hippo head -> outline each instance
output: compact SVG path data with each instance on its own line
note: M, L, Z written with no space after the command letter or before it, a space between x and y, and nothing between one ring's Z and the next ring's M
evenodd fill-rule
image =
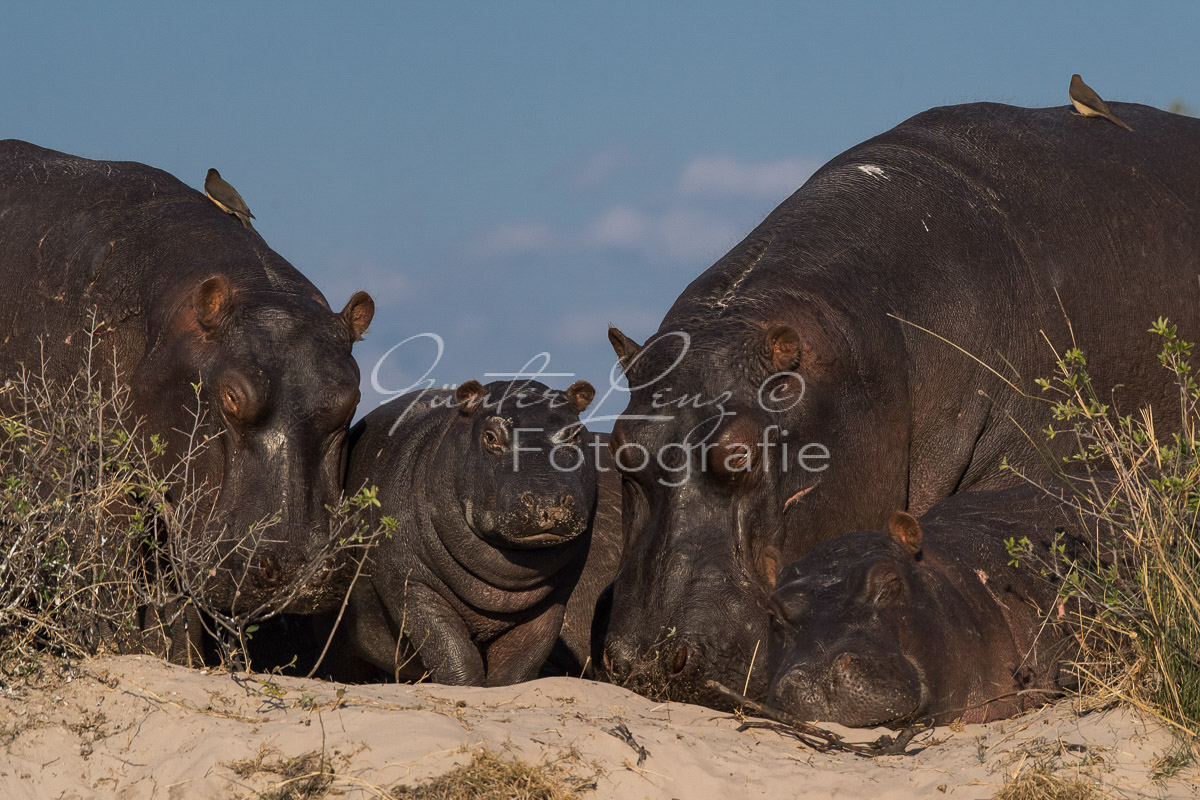
M486 387L473 380L460 385L454 395L458 406L455 489L465 520L475 535L495 547L505 549L545 548L574 540L589 529L596 502L596 477L591 455L583 450L584 427L579 418L595 396L594 388L582 379L561 393L534 381L489 383Z
M152 430L167 428L167 464L191 452L188 470L212 501L202 530L190 530L186 544L195 567L206 573L204 595L223 606L251 607L286 586L294 584L330 544L330 508L339 502L346 461L346 435L359 398L359 372L350 347L366 330L375 308L368 294L358 291L339 314L332 311L314 287L306 294L259 285L239 285L218 272L185 289L160 321L155 343L134 377L136 409L145 414ZM335 591L327 580L331 571L322 569L303 589L290 610L308 611L332 601ZM199 420L193 430L180 429L179 409L191 409Z
M943 638L933 633L941 627L940 620L928 618L937 613L920 573L921 531L915 519L900 511L890 520L887 534L857 532L825 544L785 569L769 605L771 627L768 665L771 703L801 719L829 721L857 727L905 723L926 710L930 660L949 658Z
M641 346L614 328L608 334L630 387L629 405L614 427L610 445L623 480L623 517L628 553L614 582L602 663L611 679L676 699L724 705L704 687L710 679L763 698L767 685L764 661L768 623L766 607L780 568L831 536L884 521L887 512L906 503L902 491L894 498L881 488L886 509L870 507L842 490L872 476L860 473L864 462L892 469L903 446L892 426L872 423L870 392L863 393L845 341L827 326L798 317L788 322L739 319L706 321L699 332L661 330Z

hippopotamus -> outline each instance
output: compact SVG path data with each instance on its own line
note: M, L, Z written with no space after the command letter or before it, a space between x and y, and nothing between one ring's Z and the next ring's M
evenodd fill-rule
M858 531L827 541L783 569L768 608L771 621L768 654L770 705L800 719L830 721L849 726L901 726L914 723L987 722L1028 710L1060 693L1071 676L1061 668L1078 653L1078 641L1060 615L1055 547L1070 555L1087 542L1079 510L1050 489L1025 485L1012 489L961 493L941 502L919 520L903 511L894 512L883 532Z
M174 469L188 453L190 486L172 484L172 492L193 491L207 497L183 533L186 550L216 549L210 560L196 564L199 599L215 608L247 610L287 587L298 591L290 610L308 612L339 600L330 569L313 569L331 544L330 511L341 498L349 425L359 399L359 371L350 349L363 336L375 310L369 294L357 291L341 311L333 311L320 291L258 236L170 174L141 163L91 160L8 139L0 143L0 273L6 288L0 295L0 379L15 379L23 368L36 377L68 381L89 364L99 380L128 388L130 426L160 437L163 471Z
M1200 303L1200 121L1136 104L1114 104L1134 133L1075 115L1066 107L1028 109L991 102L930 109L834 158L677 297L656 331L641 345L613 327L608 335L629 386L628 406L612 431L613 456L623 472L628 551L615 581L604 655L610 678L633 685L669 683L671 698L719 703L703 690L707 678L765 695L766 606L780 568L833 536L881 527L897 508L918 516L954 492L1007 486L1004 460L1037 480L1068 444L1063 437L1038 446L1051 412L1032 382L1056 373L1056 355L1077 344L1085 352L1096 395L1126 412L1173 397L1169 377L1155 359L1160 342L1146 330L1160 314L1178 325L1180 337L1195 341Z
M589 677L594 674L595 644L602 641L602 630L598 638L593 636L593 626L599 601L617 573L624 550L624 533L621 523L621 489L619 476L612 462L608 444L608 433L592 433L591 453L595 453L594 466L597 472L597 506L592 527L588 557L583 570L567 602L559 637L543 669L543 674ZM607 612L601 610L601 621L607 620Z
M567 601L587 559L598 494L593 456L582 447L588 434L578 418L595 396L591 384L577 380L564 393L532 380L487 383L469 381L452 390L422 390L397 397L368 414L352 428L347 487L377 486L377 517L389 516L397 523L393 535L373 547L361 579L355 583L341 628L342 655L364 660L400 681L427 677L440 684L504 686L536 677L559 633Z

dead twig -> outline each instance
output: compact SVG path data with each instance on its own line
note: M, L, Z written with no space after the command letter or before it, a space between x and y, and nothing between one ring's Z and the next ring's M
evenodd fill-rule
M932 728L929 724L911 725L899 731L896 736L884 735L869 743L846 742L840 735L814 724L799 720L784 712L761 704L742 695L715 681L708 680L705 685L763 720L742 719L739 731L751 729L769 729L796 739L806 746L819 752L848 752L867 757L891 755L908 755L907 746L917 734Z
M640 768L649 756L649 752L646 748L636 741L632 733L624 722L620 722L616 727L607 731L610 734L620 739L626 743L638 754L637 767Z

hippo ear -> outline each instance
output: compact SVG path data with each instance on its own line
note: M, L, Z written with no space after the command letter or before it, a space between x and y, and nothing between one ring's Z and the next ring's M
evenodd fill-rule
M455 395L460 410L466 415L471 415L483 403L486 393L484 387L476 380L469 380L457 387Z
M610 326L608 330L608 338L617 356L623 370L628 368L628 366L643 347L624 334L614 326Z
M774 372L792 372L799 365L803 351L799 336L792 328L783 324L777 324L770 327L765 334L763 345L763 353L768 363L772 367Z
M375 307L373 300L366 291L358 291L350 299L340 315L352 334L352 341L358 341L362 340L363 335L373 318Z
M216 328L228 315L231 307L231 299L232 293L227 279L220 275L215 275L202 282L195 292L193 299L193 303L198 322L205 330L210 331Z
M595 397L595 389L590 383L584 380L580 380L573 383L565 392L570 408L577 414L581 413L588 407Z
M897 511L890 518L888 524L888 530L891 538L905 547L909 553L915 556L920 553L922 544L922 533L918 521L908 513L901 511Z

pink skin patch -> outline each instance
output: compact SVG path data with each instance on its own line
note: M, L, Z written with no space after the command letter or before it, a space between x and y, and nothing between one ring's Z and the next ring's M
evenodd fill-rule
M980 569L976 569L976 574L980 581L985 585L988 583L989 577L986 572Z
M810 486L800 490L793 495L785 502L784 509L785 511L796 501L805 495L818 485L819 481Z

